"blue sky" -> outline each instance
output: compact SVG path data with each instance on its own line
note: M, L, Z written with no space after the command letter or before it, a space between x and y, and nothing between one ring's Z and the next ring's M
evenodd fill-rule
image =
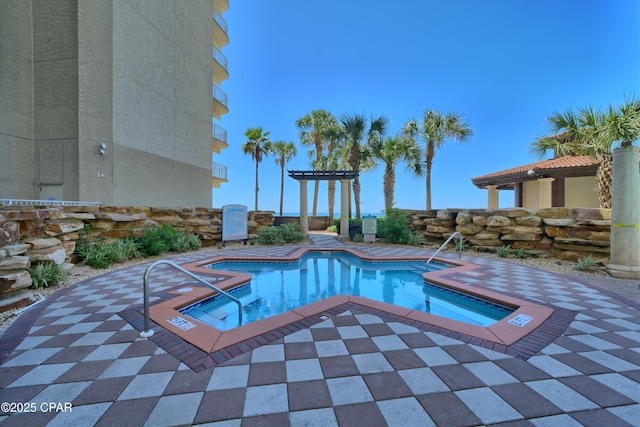
M475 135L466 145L450 141L436 154L432 175L432 208L486 208L487 193L474 187L470 178L537 161L528 154L528 144L547 131L545 118L555 110L622 103L627 96L640 95L640 3L636 0L396 0L334 0L312 1L286 0L231 0L229 10L223 15L229 26L230 44L222 49L229 62L230 78L220 85L228 95L230 112L217 123L228 131L229 148L214 156L214 161L228 166L228 183L213 191L214 208L238 202L254 209L255 163L242 150L246 128L260 126L271 132L271 139L296 142L299 155L287 165L287 169L311 169L306 147L300 145L295 120L315 109L326 109L338 117L345 113L384 114L389 120L389 133L396 133L410 117L420 117L425 109L460 113L473 127ZM397 168L396 207L425 209L425 180L407 174L402 164ZM278 211L281 172L271 157L260 163L259 209ZM383 165L374 172L362 173L361 212L377 213L383 209L382 183ZM299 184L285 176L284 212L299 211ZM318 211L327 212L326 184L322 183ZM501 192L500 206L513 207L512 192ZM311 213L312 182L308 188Z

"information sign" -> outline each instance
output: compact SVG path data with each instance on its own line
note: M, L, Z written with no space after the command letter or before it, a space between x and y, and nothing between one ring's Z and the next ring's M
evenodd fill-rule
M362 221L362 231L364 238L364 242L375 242L375 237L377 233L377 220L375 216L371 215L366 215L368 216L363 216Z
M230 205L226 205L222 207L222 241L243 240L246 242L248 239L248 228L247 207L243 205L234 204Z

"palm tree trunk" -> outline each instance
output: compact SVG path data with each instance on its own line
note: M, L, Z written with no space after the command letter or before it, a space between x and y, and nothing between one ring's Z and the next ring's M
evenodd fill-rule
M281 168L281 175L280 194L279 214L281 217L283 214L283 203L284 183L284 164Z
M395 170L391 164L386 164L385 171L383 179L383 188L385 203L385 210L393 209L394 201L394 194L395 174Z
M317 208L318 198L319 186L320 182L317 180L315 180L314 185L314 193L312 211L312 216L316 216L317 214Z
M257 160L256 160L255 179L255 211L258 211L258 194L259 190L258 181L258 168L259 164Z
M427 161L426 164L426 210L431 210L431 163Z
M596 186L596 192L597 190L600 204L600 208L609 209L611 208L612 196L612 183L613 175L612 170L613 162L611 153L604 153L597 156L597 159L601 162L597 170L597 176L598 182Z
M330 226L333 223L334 213L335 198L336 182L332 180L328 182L328 208Z
M356 175L353 181L353 191L354 199L356 214L356 218L360 219L361 218L360 207L360 186L359 179L358 175Z

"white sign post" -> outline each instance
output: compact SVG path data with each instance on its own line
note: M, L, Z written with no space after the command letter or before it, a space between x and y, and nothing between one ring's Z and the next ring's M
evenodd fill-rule
M231 205L226 205L222 207L222 235L223 247L227 241L243 240L246 246L248 239L248 226L247 207L243 205L233 204Z

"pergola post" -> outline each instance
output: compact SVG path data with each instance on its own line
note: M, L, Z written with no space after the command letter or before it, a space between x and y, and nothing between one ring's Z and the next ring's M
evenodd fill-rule
M308 234L309 230L309 221L308 216L307 183L308 181L304 179L299 179L300 187L300 230L304 235Z
M341 197L340 220L340 236L345 237L349 236L349 198L350 180L340 180L341 188Z

